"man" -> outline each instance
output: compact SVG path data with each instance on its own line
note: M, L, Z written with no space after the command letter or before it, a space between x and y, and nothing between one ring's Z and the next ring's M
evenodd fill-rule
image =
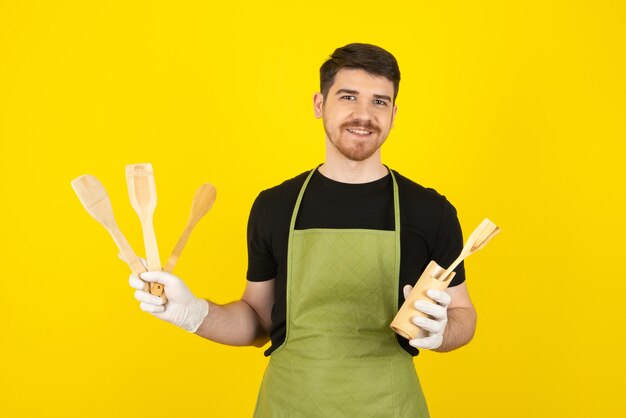
M422 187L382 164L380 148L393 126L400 75L395 57L381 48L365 44L350 44L336 50L320 69L321 89L313 98L315 117L322 118L326 135L326 160L321 166L260 193L251 210L248 226L249 261L246 290L240 300L222 306L195 297L179 278L164 272L142 273L141 279L164 284L169 301L165 306L159 298L143 291L143 282L132 275L130 281L142 309L198 335L223 344L262 346L271 338L271 347L264 353L271 358L262 383L255 412L256 417L344 416L425 417L429 414L412 361L419 348L448 352L471 341L477 317L467 290L463 263L457 268L454 280L446 291L431 290L428 294L435 302L417 302L415 308L430 316L426 318L415 317L413 322L430 332L428 337L408 341L392 332L389 325L402 302L431 259L446 268L458 256L464 243L455 208L435 190Z

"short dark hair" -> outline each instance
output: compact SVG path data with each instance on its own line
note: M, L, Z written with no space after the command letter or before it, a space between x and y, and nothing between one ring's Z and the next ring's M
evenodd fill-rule
M371 74L378 76L382 76L393 82L394 88L394 94L393 101L395 102L398 93L400 78L400 71L396 58L390 53L384 49L375 45L359 43L352 43L336 49L327 61L323 63L320 69L320 90L323 96L326 96L334 81L335 76L340 69L345 68L362 69Z

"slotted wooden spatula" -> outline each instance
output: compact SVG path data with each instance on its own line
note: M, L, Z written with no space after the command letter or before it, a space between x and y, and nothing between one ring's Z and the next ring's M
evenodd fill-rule
M190 215L186 226L177 243L164 268L164 271L172 272L187 242L194 227L212 207L216 198L216 190L214 186L208 183L202 185L196 192L192 204Z
M157 202L156 188L152 166L149 162L142 164L131 164L126 166L126 173L127 183L131 205L139 216L142 226L145 250L148 267L148 271L161 271L161 265L157 243L153 223L153 217ZM150 283L150 293L154 295L161 296L164 290L163 285L159 283Z
M467 257L481 249L496 235L500 232L500 228L488 219L486 217L471 234L457 259L453 262L451 266L440 275L437 279L445 282L447 276Z
M120 230L115 220L110 200L104 187L98 179L91 175L83 175L73 180L71 184L80 201L88 213L106 229L110 234L122 255L134 274L138 276L146 270L138 257ZM147 282L144 282L144 290L148 291L149 287Z

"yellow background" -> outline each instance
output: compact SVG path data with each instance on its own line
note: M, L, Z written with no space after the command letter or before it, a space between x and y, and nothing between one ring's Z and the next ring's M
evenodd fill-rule
M197 227L176 269L196 294L224 304L242 295L247 265L245 231L249 209L258 192L315 166L324 159L322 124L313 117L312 95L318 88L318 67L335 48L350 42L376 43L395 53L402 71L396 126L383 149L384 162L423 185L437 189L455 205L466 237L487 216L504 230L487 248L466 261L468 286L479 315L477 333L471 345L447 354L424 352L414 360L434 417L620 417L626 415L624 341L624 179L626 9L621 1L434 2L278 2L48 1L0 1L0 216L1 252L0 417L92 417L251 416L266 360L259 349L222 346L187 334L140 311L127 284L128 268L116 258L117 251L106 231L85 212L70 187L70 180L86 172L97 176L108 190L119 225L139 254L143 251L139 222L128 201L123 167L128 163L152 162L160 198L154 220L164 261L186 222L193 193L200 184L211 181L219 191L213 210Z

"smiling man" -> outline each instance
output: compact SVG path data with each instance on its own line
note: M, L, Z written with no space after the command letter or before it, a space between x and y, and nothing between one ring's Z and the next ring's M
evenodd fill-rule
M326 86L326 92L316 93L314 97L315 116L323 118L327 142L326 146L327 150L335 149L347 159L354 162L361 162L368 159L377 152L387 137L393 125L396 109L393 98L394 88L390 81L381 76L374 76L364 70L345 68L337 72L331 91L330 86Z
M314 116L323 119L326 148L325 163L260 193L252 207L248 224L248 268L246 289L241 299L223 306L194 296L179 278L165 272L142 273L143 280L165 284L168 303L143 291L143 282L132 275L130 281L142 309L200 336L224 344L261 346L272 340L264 355L271 356L259 393L254 417L428 417L428 408L412 361L421 349L449 351L468 343L473 336L477 317L467 290L463 262L455 269L456 275L447 291L428 291L435 303L417 302L414 308L427 314L428 318L415 317L413 322L430 332L427 337L408 341L393 333L389 325L413 284L432 259L442 266L449 266L464 246L455 207L440 193L414 182L382 164L381 147L393 127L400 76L397 60L386 50L369 44L350 44L336 50L320 69L320 91L313 96Z

